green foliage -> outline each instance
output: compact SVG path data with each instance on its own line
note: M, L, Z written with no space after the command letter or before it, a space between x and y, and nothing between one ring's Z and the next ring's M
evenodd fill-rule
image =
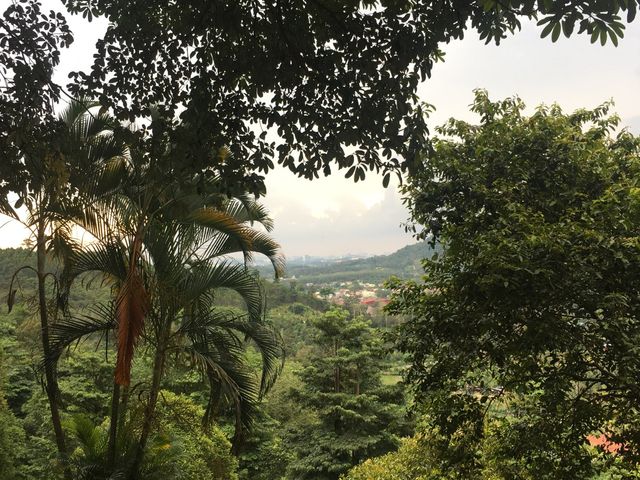
M268 318L283 338L287 358L297 358L299 353L304 354L304 349L315 332L314 320L323 313L312 309L300 303L293 303L271 309L268 313Z
M243 445L242 453L239 458L240 462L240 478L244 480L276 480L285 478L286 466L292 461L292 453L288 449L282 435L282 430L287 425L278 421L264 412L256 419L256 426L250 433ZM291 406L289 404L285 404L281 407Z
M61 49L68 47L74 40L65 18L61 15L51 14L42 8L42 2L35 0L21 0L3 3L0 34L0 71L3 79L0 91L0 156L3 160L0 165L0 212L5 213L12 211L6 195L9 191L22 192L31 181L23 157L40 151L43 139L52 144L58 144L58 126L53 115L53 105L60 99L61 89L52 80L54 69L59 63Z
M82 413L93 419L101 419L108 415L108 408L113 381L113 355L107 356L104 350L94 350L90 344L87 349L75 349L65 356L59 367L60 383L62 401L66 406L66 412L70 414Z
M467 479L498 480L513 479L534 480L538 478L537 474L533 474L521 463L508 459L494 450L493 439L489 436L479 448L478 455L482 458L483 469L475 472L464 473L448 468L447 459L442 457L443 447L452 449L456 447L456 439L447 439L435 431L431 431L402 440L398 450L379 457L367 460L349 471L341 480L420 480ZM595 476L579 477L594 480L623 480L640 478L640 471L628 465L619 457L590 448L584 448L585 452L594 465ZM535 455L546 455L544 442L540 442L539 450L531 452ZM511 448L518 448L518 444L511 444Z
M345 480L429 480L439 478L444 478L438 470L434 468L426 446L428 439L416 437L402 439L398 450L374 459L369 459L352 469L340 479Z
M0 471L3 479L12 480L22 478L18 473L19 462L24 459L25 441L25 434L20 422L9 408L6 402L4 395L5 375L4 377L5 363L5 357L3 351L2 345L0 345Z
M22 306L17 306L9 316L0 312L0 350L4 351L7 359L9 359L3 367L3 374L5 382L4 391L4 398L10 408L15 412L20 412L24 404L28 399L32 391L36 386L33 367L34 361L34 352L30 351L24 343L19 340L19 330L29 316Z
M45 480L52 477L57 478L61 476L59 457L54 440L54 436L47 397L40 383L34 383L34 387L28 400L23 406L19 414L26 437L27 448L24 459L21 465L21 470L27 479Z
M415 176L406 190L413 217L424 228L419 236L441 241L446 249L441 257L425 262L424 282L395 283L396 293L387 311L408 316L397 335L398 346L412 357L408 379L415 387L417 400L427 408L431 425L448 438L460 438L457 449L442 450L447 472L459 471L471 478L483 469L477 448L487 436L492 439L492 457L505 468L499 475L541 479L587 478L597 469L585 446L587 435L598 431L626 447L618 455L635 466L640 451L636 378L640 370L637 353L640 334L637 290L640 257L638 252L640 140L625 131L612 138L618 118L608 115L608 105L565 115L557 106L541 107L530 117L523 116L524 105L517 98L492 103L485 92L478 90L472 110L480 116L480 125L452 120L444 126L425 157L420 174Z
M302 428L317 422L317 416L314 411L291 396L292 391L300 390L303 386L299 373L302 367L296 360L287 360L284 368L273 388L267 394L261 406L254 428L249 434L243 445L240 457L240 478L248 480L271 480L286 478L288 466L294 459L293 445L287 433Z
M216 426L203 427L201 421L204 415L203 408L195 404L187 398L167 391L162 391L158 411L159 432L168 432L169 436L175 437L175 442L180 451L179 457L173 466L178 473L176 478L185 479L203 480L214 478L237 480L237 459L231 455L231 444L222 430ZM162 451L157 453L162 456Z
M55 356L78 340L93 337L102 338L106 343L117 331L116 383L130 385L131 363L135 352L141 349L136 337L143 337L154 353L148 402L136 457L130 469L135 470L142 458L161 384L169 367L175 365L184 370L200 371L199 383L208 385L209 391L203 421L208 425L229 406L234 412L236 444L242 436L242 430L250 427L256 404L273 383L281 367L283 354L280 339L263 317L264 303L258 280L245 265L226 256L240 252L248 262L254 253L264 254L272 263L277 276L281 273L283 260L277 244L268 235L250 226L258 222L268 230L273 226L265 209L249 196L228 197L218 194L162 198L166 188L135 168L126 169L126 187L115 193L104 206L110 221L103 228L111 233L95 244L70 256L64 284L69 290L74 280L90 273L99 273L120 292L106 303L96 305L83 314L64 318L54 326ZM219 308L216 302L218 289L233 290L244 302L244 311ZM257 378L246 360L245 347L252 344L260 353L260 374ZM130 191L130 183L144 185L146 197L142 199ZM140 301L139 308L122 307ZM123 301L122 291L132 300ZM140 250L134 256L132 244ZM216 189L214 181L206 187ZM130 282L133 277L138 280L133 286Z
M380 334L361 318L350 319L344 310L332 309L315 321L317 332L314 341L317 349L310 357L305 368L300 373L302 388L291 391L292 398L315 414L312 421L291 427L287 441L296 457L288 467L291 478L336 479L350 468L369 457L383 454L397 447L397 435L408 431L404 416L402 391L397 387L384 387L379 383L384 357Z
M523 19L539 18L546 25L541 33L557 38L562 27L568 36L573 30L615 41L623 35L622 13L632 22L638 1L528 0L454 2L377 1L293 0L284 5L263 0L231 6L224 0L194 2L187 11L177 2L64 0L67 10L88 18L104 16L111 26L98 43L92 70L73 74L72 94L93 94L123 121L149 117L154 104L153 135L165 137L183 150L171 160L192 172L208 171L225 179L227 188L264 194L264 179L258 172L269 172L277 163L308 179L330 174L335 166L346 169L346 177L362 181L368 170L382 171L385 187L392 173L415 168L414 160L427 133L425 117L429 107L421 105L416 95L417 86L431 74L433 64L443 58L440 45L463 37L468 29L477 31L483 40L498 43L519 28ZM275 130L284 141L276 142L267 139L267 129ZM158 154L157 142L149 141L146 150ZM265 125L262 135L248 125ZM358 147L347 153L342 145Z
M122 121L153 117L151 129L146 124L135 134L124 128L119 133L131 143L141 143L152 156L162 156L157 140L161 137L181 147L170 163L194 173L224 177L227 188L264 194L264 178L258 173L271 171L277 162L307 179L330 174L334 166L345 169L347 178L364 180L367 170L383 171L383 185L388 185L391 173L415 168L414 160L427 133L425 118L429 108L420 104L415 90L431 73L433 64L443 58L440 45L463 37L468 30L476 30L485 41L498 43L520 28L522 19L539 19L542 35L557 40L560 35L589 34L592 41L617 43L624 33L624 21L634 21L638 0L563 1L555 0L484 0L471 2L351 1L320 0L288 2L286 6L264 0L232 6L221 0L192 3L187 11L177 2L63 0L69 13L80 13L89 21L102 15L111 26L99 42L91 70L73 74L71 93L93 95ZM0 59L7 85L0 94L0 150L8 168L2 170L2 178L10 180L14 192L20 191L30 180L19 160L45 137L52 143L57 139L51 122L52 108L62 91L51 79L61 53L74 39L62 14L43 12L41 0L15 0L4 9L0 45ZM283 142L267 140L267 128L277 131ZM265 125L262 135L248 125ZM342 145L357 146L347 154ZM156 139L144 138L150 129Z
M307 443L296 435L319 423L318 409L290 393L306 389L301 377L302 361L309 365L312 358L326 356L313 338L328 346L316 324L332 331L344 330L341 341L347 346L339 355L344 374L343 389L354 390L353 371L349 366L357 363L365 372L367 362L347 350L358 347L359 338L366 338L365 344L379 356L381 343L377 333L369 339L365 322L349 320L344 312L335 311L327 316L304 303L284 303L267 314L267 322L281 332L289 349L289 359L277 382L254 412L253 428L242 439L238 472L239 478L263 480L284 478L288 467L295 459L297 443ZM141 471L145 478L210 478L211 462L235 461L229 454L229 444L217 427L213 426L214 438L203 438L201 420L209 397L200 374L181 358L170 355L167 360L162 393L158 400L158 420L153 426ZM109 421L108 412L113 376L113 339L99 344L91 337L63 354L59 363L61 396L64 403L63 419L72 454L75 476L88 478L100 478L108 472L105 461ZM0 315L0 342L9 350L6 370L12 374L9 387L16 407L12 410L27 446L19 457L18 479L47 479L60 474L46 399L38 381L37 326L32 327L27 305L19 303L9 315ZM131 459L144 410L136 387L127 407L122 410L124 428L118 435L117 465L126 465ZM92 314L92 309L80 307L100 302L108 292L95 280L89 288L77 287L83 300L71 303L73 315L78 318ZM142 348L135 360L132 385L146 385L153 363L152 350ZM357 412L348 420L356 428L361 428L356 415L370 416L377 407L370 404L370 399L350 401L351 393L336 401L341 408L349 408ZM283 290L279 298L285 302L290 298L311 299L302 290L274 282L270 291ZM18 264L25 263L25 250L0 251L0 260ZM362 429L362 437L380 438L377 428L399 429L369 420ZM242 354L250 369L259 369L261 361L257 350L251 347ZM227 409L221 408L215 421L231 431L234 420ZM389 391L396 403L402 403L396 386ZM24 277L23 282L24 295L33 292ZM386 368L386 355L378 361ZM374 395L385 397L384 388ZM237 467L230 465L228 470L233 473Z
M138 479L144 480L192 480L204 480L214 478L237 480L237 462L230 452L232 446L222 431L217 427L203 428L200 422L205 410L185 397L163 390L157 413L156 424L153 435L150 439ZM85 416L76 414L68 424L77 445L71 459L78 478L95 479L109 477L111 469L106 463L107 454L108 420L98 425ZM126 425L119 433L116 469L124 472L133 457L136 440L135 433L139 430L141 421L141 405L134 405Z

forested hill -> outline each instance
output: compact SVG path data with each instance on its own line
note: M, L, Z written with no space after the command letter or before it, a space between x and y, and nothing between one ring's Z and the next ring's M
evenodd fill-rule
M309 265L301 265L293 262L287 265L287 278L294 279L302 283L323 283L355 281L377 283L382 283L393 275L406 279L418 278L422 274L421 260L432 256L435 251L440 251L441 247L437 245L435 250L429 247L427 243L421 242L416 244L406 246L391 254L351 260L330 259ZM7 290L10 279L15 270L21 266L33 263L33 258L26 249L0 249L0 289ZM31 290L34 282L33 273L27 270L20 275L21 286ZM91 296L96 294L80 288L74 290L72 297L84 304ZM270 267L260 267L261 275L267 279L272 278L273 273ZM288 292L289 288L281 289L274 287L270 289L270 297L279 297L280 290ZM106 292L100 291L101 297ZM283 303L276 300L276 304Z
M316 310L323 311L329 307L324 300L316 298L305 290L295 285L269 281L273 276L272 270L264 273L261 281L268 308L272 308L295 303L300 303ZM4 301L7 297L12 276L22 267L28 266L35 267L35 255L29 250L21 248L0 249L0 315L6 311L6 305ZM76 283L71 290L69 298L72 308L82 308L100 302L108 301L110 294L109 286L102 283L100 274L92 275L88 274ZM34 295L36 288L36 279L34 269L21 269L13 286L18 292L16 297L18 305ZM244 304L240 297L228 290L220 289L216 295L218 306L231 306L242 308ZM50 270L55 272L55 261L50 259Z
M380 255L367 258L352 260L335 260L313 265L287 265L287 277L296 279L303 282L322 283L350 281L359 281L377 283L381 283L393 275L406 279L417 278L422 274L421 259L432 257L435 251L442 251L438 244L434 250L425 242L406 246L389 255Z

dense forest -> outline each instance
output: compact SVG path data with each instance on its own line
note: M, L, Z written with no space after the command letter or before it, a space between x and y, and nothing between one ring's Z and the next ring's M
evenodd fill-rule
M399 358L390 355L381 331L371 326L371 320L335 307L292 285L262 281L271 306L266 313L267 322L280 334L287 357L276 384L251 413L251 428L240 437L234 436L234 413L226 407L217 413L215 425L203 429L201 422L207 406L207 392L200 374L175 359L171 361L160 395L156 429L144 467L145 478L295 478L312 475L316 478L335 478L364 459L396 449L400 438L412 434L414 426L403 387L389 371L402 366ZM42 382L42 361L38 349L38 327L34 313L35 277L29 270L20 280L12 312L0 314L2 363L2 406L3 478L47 478L56 468L55 444L51 441ZM100 455L105 454L114 357L109 338L91 339L70 346L58 364L63 420L74 449L71 459L78 474L91 478L99 472ZM70 316L82 316L109 298L109 287L88 277L69 299ZM123 436L130 435L138 428L135 418L142 407L139 396L152 363L150 351L142 351L133 368L141 370L127 401L131 412ZM8 291L13 273L35 261L34 255L27 249L0 250L3 291ZM240 310L241 298L222 290L217 305L231 311ZM244 353L247 364L259 375L259 351L248 344ZM232 456L232 437L237 442Z

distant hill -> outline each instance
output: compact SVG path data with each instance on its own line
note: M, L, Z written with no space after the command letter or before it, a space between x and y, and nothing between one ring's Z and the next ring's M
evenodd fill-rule
M324 283L354 281L381 283L393 275L406 279L417 278L422 274L421 260L432 256L435 251L440 251L441 247L437 245L435 250L429 247L427 243L422 242L406 246L389 255L381 255L355 260L333 260L321 264L305 265L288 265L286 276L305 283Z
M268 308L273 308L290 304L299 303L315 310L325 311L329 306L324 300L316 298L305 289L289 283L269 281L273 276L273 270L263 275L262 286ZM12 276L17 270L26 265L35 266L35 255L29 250L18 248L0 249L0 316L7 311L6 301ZM70 294L70 304L72 308L84 308L100 302L107 302L111 295L110 288L101 283L101 277L97 274L85 276L85 281L77 281ZM36 277L34 271L30 269L23 269L19 274L13 288L18 289L17 304L24 304L36 291ZM244 308L244 303L240 296L228 290L222 289L216 292L216 302L217 306ZM55 261L51 258L50 271L55 271ZM87 281L93 277L95 281Z

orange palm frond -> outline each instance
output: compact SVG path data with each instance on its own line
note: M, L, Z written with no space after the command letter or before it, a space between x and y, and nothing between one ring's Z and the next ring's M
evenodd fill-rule
M115 374L116 383L122 385L130 385L131 365L136 344L143 331L145 317L149 308L149 298L137 266L142 251L142 235L138 231L133 242L128 273L118 295L116 312L118 320L118 350Z

